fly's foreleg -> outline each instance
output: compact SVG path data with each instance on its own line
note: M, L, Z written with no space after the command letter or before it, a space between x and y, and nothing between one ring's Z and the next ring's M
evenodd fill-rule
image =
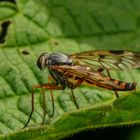
M51 98L52 104L52 114L48 116L51 117L54 115L54 101L53 90L60 90L64 89L64 87L56 85L57 84L53 84L49 85L47 84L43 86L44 91L45 89L49 89L50 91ZM42 91L43 95L43 108L44 112L42 124L44 124L45 117L46 115L46 103L45 96L45 92L43 93Z
M34 109L34 91L36 88L40 88L41 90L42 95L43 93L43 108L44 112L42 124L43 124L45 119L46 113L46 108L45 93L45 89L47 89L51 90L51 95L53 110L53 114L49 117L52 117L54 113L54 100L52 90L60 90L65 89L61 86L56 85L58 84L53 84L47 83L49 84L38 85L34 85L32 88L31 104L31 109L32 107L31 112L29 116L28 120L24 126L23 128L25 128L29 123L33 113Z

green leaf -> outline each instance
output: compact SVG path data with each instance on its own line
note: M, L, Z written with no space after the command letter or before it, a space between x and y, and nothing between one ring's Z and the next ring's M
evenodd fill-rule
M51 118L47 117L52 114L52 103L49 91L46 91L46 109L47 113L45 121L45 125L40 125L43 117L43 104L42 97L39 90L36 90L35 97L35 109L30 122L27 128L23 129L22 128L27 121L31 110L31 87L36 84L40 84L47 83L48 71L40 71L36 65L36 61L39 55L43 52L49 52L49 53L57 51L69 53L92 50L114 50L127 50L140 51L140 23L139 16L140 2L137 0L129 1L117 0L119 1L97 0L87 0L86 2L83 0L70 1L66 0L43 0L45 1L33 0L28 1L24 0L20 0L15 3L5 2L0 2L0 24L8 20L12 23L7 28L7 34L1 37L6 41L0 44L0 139L33 139L37 140L42 138L47 139L59 139L84 130L118 126L140 124L140 93L139 89L140 85L139 79L140 79L139 69L128 71L111 72L113 78L122 80L128 82L136 81L138 84L136 91L126 92L119 92L120 97L117 99L112 91L110 91L103 89L85 86L78 87L74 90L77 102L80 108L81 109L77 110L72 98L69 89L58 91L54 91L55 109L55 115ZM0 33L5 30L2 27Z

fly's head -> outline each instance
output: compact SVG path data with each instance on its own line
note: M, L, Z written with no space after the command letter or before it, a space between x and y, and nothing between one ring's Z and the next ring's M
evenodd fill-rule
M38 57L37 61L37 65L41 70L45 68L48 64L48 60L49 54L47 53L43 53Z
M50 67L54 65L72 65L73 61L73 60L68 57L68 55L61 53L53 53L49 55L48 53L42 53L39 57L37 61L37 65L41 70L47 67Z

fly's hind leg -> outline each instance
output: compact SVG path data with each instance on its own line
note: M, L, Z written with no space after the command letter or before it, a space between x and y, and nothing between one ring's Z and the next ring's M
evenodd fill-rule
M101 71L105 70L109 78L110 77L112 79L111 75L108 69L106 68L105 67L101 62L99 58L99 62L103 68L104 69L99 69L98 72L103 72ZM119 96L118 92L114 90L114 92L117 99Z
M98 72L101 72L105 70L109 78L110 77L111 79L111 75L109 71L102 63L100 59L98 61L102 67L103 68L98 69Z
M111 78L112 78L110 73L108 69L105 69L107 73L107 75ZM118 92L115 90L114 91L116 98L120 97L119 96Z

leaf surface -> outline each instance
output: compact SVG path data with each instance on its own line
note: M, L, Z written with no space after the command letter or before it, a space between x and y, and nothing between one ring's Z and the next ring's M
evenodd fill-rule
M5 2L0 2L0 24L8 20L11 22L4 37L5 42L0 44L0 139L33 139L37 140L42 138L47 139L55 139L63 138L72 134L89 129L95 129L105 127L110 127L126 125L128 126L140 123L140 95L139 86L140 73L139 69L129 71L111 72L113 78L129 82L136 81L138 85L136 91L126 92L119 92L120 97L117 99L112 91L110 91L94 87L82 86L75 89L75 96L80 109L77 110L70 93L69 89L58 91L54 91L55 109L55 113L51 119L46 114L45 125L41 125L43 114L42 101L42 97L39 90L36 90L35 99L35 109L29 125L27 129L20 129L25 125L31 111L31 87L36 84L40 84L47 83L49 74L47 70L41 71L36 67L36 61L39 55L43 52L56 52L56 51L68 53L92 50L116 50L127 50L140 51L140 45L139 11L140 5L138 0L130 1L126 1L120 0L116 1L100 0L87 0L86 2L83 0L70 1L66 0L50 0L46 1L32 0L29 1L21 0L15 3ZM46 111L50 116L52 112L52 104L49 91L46 91Z

